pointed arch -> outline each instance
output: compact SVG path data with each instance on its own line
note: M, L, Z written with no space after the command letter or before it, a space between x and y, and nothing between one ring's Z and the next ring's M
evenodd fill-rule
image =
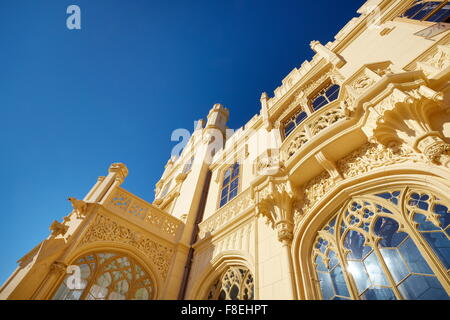
M214 258L204 272L204 276L197 281L195 285L193 285L188 296L188 299L203 300L208 298L208 294L211 288L219 278L221 278L231 268L240 268L249 272L244 277L251 275L253 283L253 291L254 289L255 268L251 256L244 252L235 250L229 250L223 252Z
M316 271L311 255L315 243L321 230L332 221L333 217L343 215L342 211L347 208L352 199L371 199L382 204L387 210L392 211L404 212L403 208L397 208L385 193L385 198L374 195L399 189L404 190L400 197L406 197L408 190L427 190L441 198L447 198L450 188L448 180L443 179L436 174L434 177L430 175L430 171L424 173L420 165L411 165L408 169L404 168L402 173L398 168L384 169L384 174L372 173L336 184L335 189L331 191L305 215L301 224L295 231L292 251L295 271L298 275L297 284L300 299L318 299L322 298L319 292ZM450 283L448 275L436 260L436 254L431 252L429 247L422 245L423 240L417 232L413 231L410 236L440 281L448 292ZM349 288L355 288L355 283L349 285L349 277L343 277ZM348 297L353 298L358 294L354 292L349 292ZM331 246L328 251L336 251L336 246ZM406 200L402 198L396 201L403 204ZM438 169L435 173L442 172ZM410 224L408 230L412 229ZM323 254L319 260L324 258ZM403 218L402 222L407 221ZM330 259L332 257L324 257Z

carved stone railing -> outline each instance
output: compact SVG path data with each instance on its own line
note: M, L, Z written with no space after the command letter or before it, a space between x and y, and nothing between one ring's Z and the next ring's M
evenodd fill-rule
M346 108L338 101L334 101L327 106L319 110L314 113L298 126L294 130L283 142L280 150L281 152L281 159L285 162L289 161L300 149L322 131L339 122L348 118Z
M156 207L121 188L117 188L108 198L104 203L105 207L115 213L130 218L133 222L138 223L143 227L170 240L176 241L180 229L183 224L183 222Z
M237 197L232 200L224 206L218 210L211 216L201 223L199 225L199 237L204 238L209 235L214 233L239 216L250 209L256 204L252 196L252 192L251 188L247 188L246 190L237 195Z

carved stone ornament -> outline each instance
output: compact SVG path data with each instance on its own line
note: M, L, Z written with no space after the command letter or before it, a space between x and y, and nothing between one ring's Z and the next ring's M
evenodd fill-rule
M392 144L388 147L374 143L365 143L360 147L336 162L337 169L344 179L357 177L373 170L395 164L407 162L425 162L426 160L424 156L414 151L403 144ZM304 185L303 190L303 205L300 211L296 212L294 216L294 220L296 225L305 213L306 215L312 207L317 203L332 189L335 184L335 179L326 171L324 171Z
M276 174L283 168L283 164L280 157L279 149L268 149L257 158L255 164L255 170L258 176L265 175L272 175Z
M76 214L77 218L79 218L80 219L85 217L87 207L87 203L81 200L77 200L76 198L70 197L68 199L71 203L74 211Z
M79 246L81 246L98 241L110 241L127 244L132 246L144 253L150 260L164 279L167 277L170 262L173 255L173 249L165 246L154 241L135 231L121 225L109 218L102 215L97 215L94 221L85 234Z
M421 151L431 162L437 164L441 164L448 167L450 163L450 144L444 142L438 134L437 132L436 135L431 135L427 136L420 140L417 144L417 149Z
M368 115L362 128L372 143L376 141L387 146L393 142L405 143L413 149L426 155L428 159L437 164L442 164L440 160L441 155L445 156L448 149L442 139L438 138L440 134L434 130L431 120L431 116L449 107L439 102L443 101L443 94L435 91L421 84L417 89L401 90L392 84L388 86L392 91L383 99L374 105L366 104L365 107ZM430 142L430 136L435 136L438 141ZM428 137L424 141L424 137Z
M60 235L63 236L65 235L69 227L63 223L61 223L55 220L50 227L50 229L52 232L52 237L56 237Z
M292 234L294 225L294 221L293 217L296 203L297 201L296 196L296 192L289 180L285 178L281 178L269 177L268 183L263 189L258 191L257 215L258 214L266 217L268 222L277 229L278 237L281 242L290 242L292 239Z

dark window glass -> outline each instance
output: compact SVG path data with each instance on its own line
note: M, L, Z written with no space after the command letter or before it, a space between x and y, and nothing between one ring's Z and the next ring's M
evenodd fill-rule
M440 9L429 18L428 21L439 22L448 22L450 14L450 4L446 4L443 8Z
M316 110L320 109L322 107L328 103L328 102L324 96L322 95L320 95L314 99L312 105L313 103L313 109Z
M239 180L239 163L235 163L234 165L227 169L224 175L224 179L220 197L220 208L236 196L238 192Z
M285 127L285 136L287 137L293 130L295 128L295 124L293 122L289 122Z
M298 114L295 120L297 126L298 125L305 119L306 119L307 115L306 112L302 112Z
M448 1L435 1L417 0L406 10L402 16L403 17L411 19L423 21L442 22L448 22L450 14L450 4L448 4Z
M335 84L330 84L319 92L316 96L312 97L311 102L312 106L314 110L318 110L319 109L338 98L340 89L340 86Z
M340 86L336 85L332 85L326 92L326 97L327 95L328 99L330 102L336 100L338 97L340 89Z

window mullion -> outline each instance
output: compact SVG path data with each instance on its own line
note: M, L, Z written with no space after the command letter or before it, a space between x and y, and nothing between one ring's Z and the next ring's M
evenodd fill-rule
M382 255L378 248L378 247L373 246L375 247L373 249L379 261L380 265L384 272L388 280L391 285L392 290L393 290L395 295L398 300L404 300L404 299L397 287L395 281L386 264Z

